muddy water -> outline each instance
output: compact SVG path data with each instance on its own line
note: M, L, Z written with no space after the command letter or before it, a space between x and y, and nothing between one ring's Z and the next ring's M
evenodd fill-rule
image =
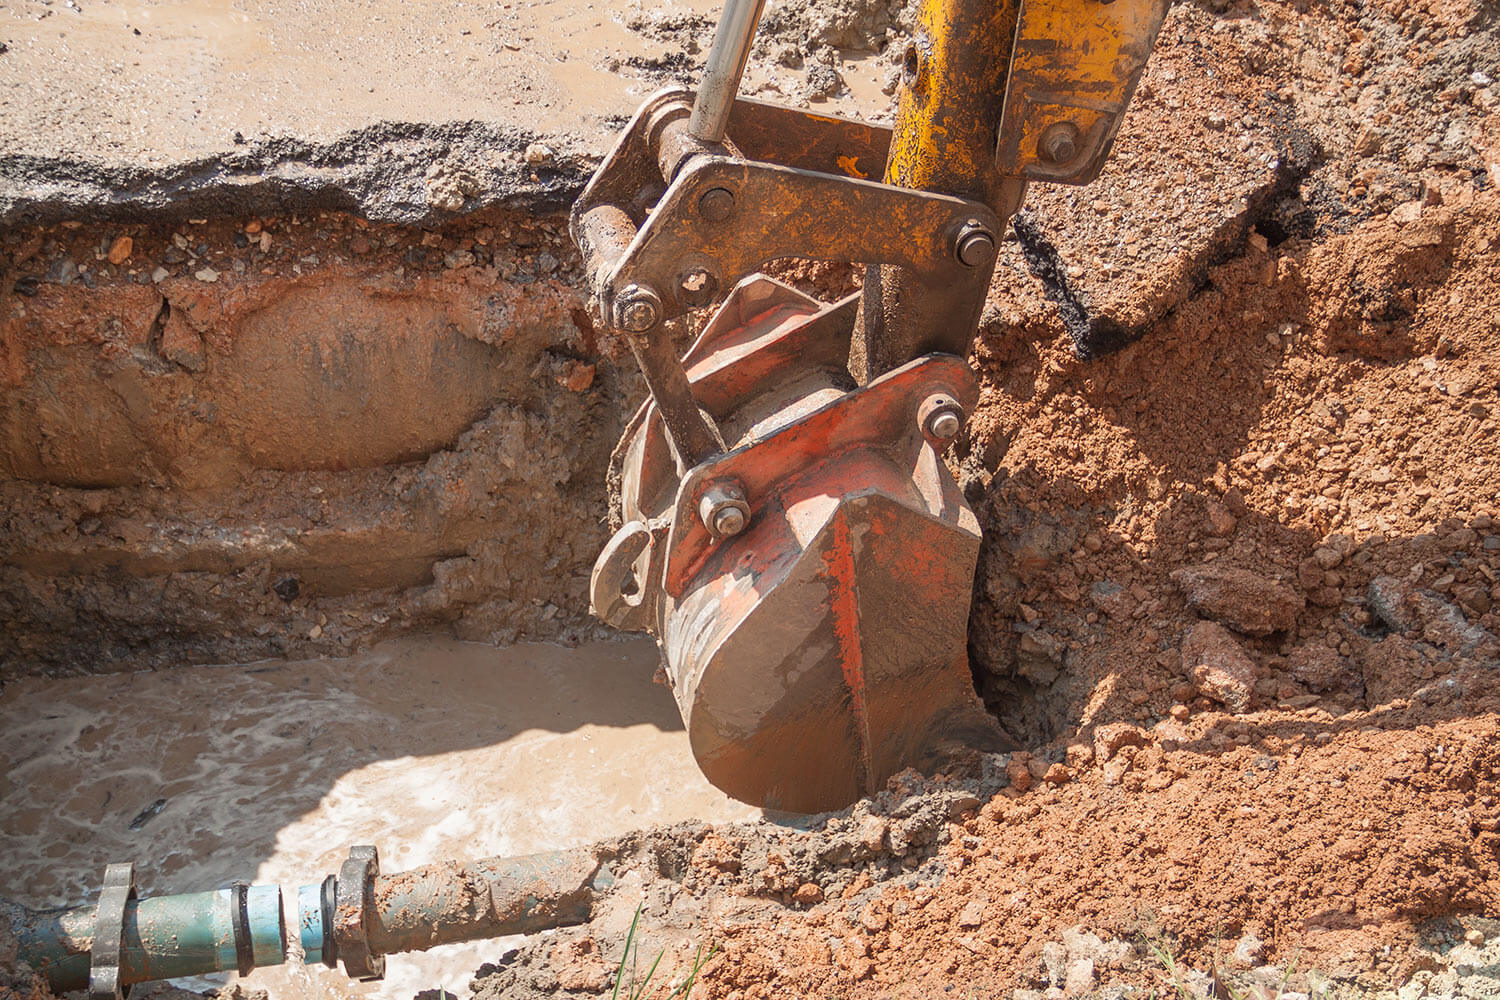
M208 889L241 877L293 887L335 871L351 844L375 843L387 872L448 858L526 853L579 844L651 824L692 819L733 820L758 814L709 786L697 770L668 690L650 682L658 660L652 643L636 641L567 649L539 644L499 648L436 639L390 642L358 657L10 683L0 698L0 858L8 896L31 905L76 904L93 898L106 862L133 860L145 895ZM246 981L281 997L362 995L407 998L426 988L464 995L472 971L504 949L488 941L389 959L386 982L361 986L326 970L260 969Z

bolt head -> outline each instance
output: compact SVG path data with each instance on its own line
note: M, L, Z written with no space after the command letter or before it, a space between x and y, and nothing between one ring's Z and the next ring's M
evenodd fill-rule
M1073 160L1078 154L1081 135L1078 126L1070 122L1056 122L1048 127L1043 133L1038 143L1038 156L1045 162L1055 165L1065 164Z
M707 220L713 222L722 222L728 219L733 210L735 198L732 192L724 188L713 188L703 194L699 199L698 206L700 214Z
M951 410L944 409L933 414L928 424L928 431L931 436L940 440L951 440L957 436L961 427L961 421L958 415Z
M983 228L976 228L964 232L957 241L956 252L959 262L968 267L980 267L993 259L996 249L993 235Z
M749 507L742 489L735 481L717 481L708 485L699 501L698 512L703 525L718 539L735 535L743 531L749 522Z
M924 435L933 441L946 444L958 436L964 420L964 412L962 406L952 397L943 393L935 393L924 400L918 412L918 425Z
M615 300L613 311L614 325L629 332L636 333L646 332L656 326L661 316L661 306L659 297L649 288L632 284L621 291Z
M713 520L713 527L714 533L722 537L735 535L741 532L746 526L746 518L744 512L736 506L726 506L715 512Z

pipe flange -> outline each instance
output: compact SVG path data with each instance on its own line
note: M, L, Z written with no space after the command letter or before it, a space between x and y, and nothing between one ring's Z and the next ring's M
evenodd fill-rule
M129 984L120 983L120 962L124 944L124 926L127 907L137 897L134 864L128 862L107 865L98 905L91 948L89 991L90 1000L123 1000L129 991Z
M343 962L345 975L367 981L384 978L384 956L371 953L368 942L368 926L373 880L379 873L378 853L374 845L353 846L338 875L335 890L335 905L331 927L338 959Z

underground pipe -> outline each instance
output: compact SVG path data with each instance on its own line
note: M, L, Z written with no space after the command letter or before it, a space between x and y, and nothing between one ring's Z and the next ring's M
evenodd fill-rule
M18 958L46 979L54 993L88 988L93 1000L118 996L133 983L230 970L245 974L254 968L283 962L285 931L282 915L280 887L237 885L215 891L140 899L134 897L131 865L110 865L99 904L52 910L33 910L0 900L0 914L8 919L18 943Z
M299 888L296 895L297 932L307 960L334 968L342 961L346 975L363 979L380 979L386 954L429 949L442 944L535 931L587 922L596 894L612 885L613 876L591 847L520 857L442 863L382 876L374 847L354 847L338 873ZM8 921L18 942L18 958L42 976L55 994L88 988L91 1000L118 1000L133 983L233 970L245 975L253 968L283 963L287 946L280 885L236 885L216 891L138 899L131 865L110 865L98 904L39 911L0 899L0 920Z

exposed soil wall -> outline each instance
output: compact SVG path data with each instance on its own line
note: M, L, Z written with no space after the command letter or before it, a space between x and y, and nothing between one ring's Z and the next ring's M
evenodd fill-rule
M585 309L561 217L497 211L444 228L384 226L337 214L11 229L2 238L7 291L1 337L0 465L5 516L0 659L6 671L90 671L340 651L416 627L450 624L463 636L494 641L587 634L587 570L605 538L602 481L608 454L638 392L634 370L616 365L617 345L600 341Z

